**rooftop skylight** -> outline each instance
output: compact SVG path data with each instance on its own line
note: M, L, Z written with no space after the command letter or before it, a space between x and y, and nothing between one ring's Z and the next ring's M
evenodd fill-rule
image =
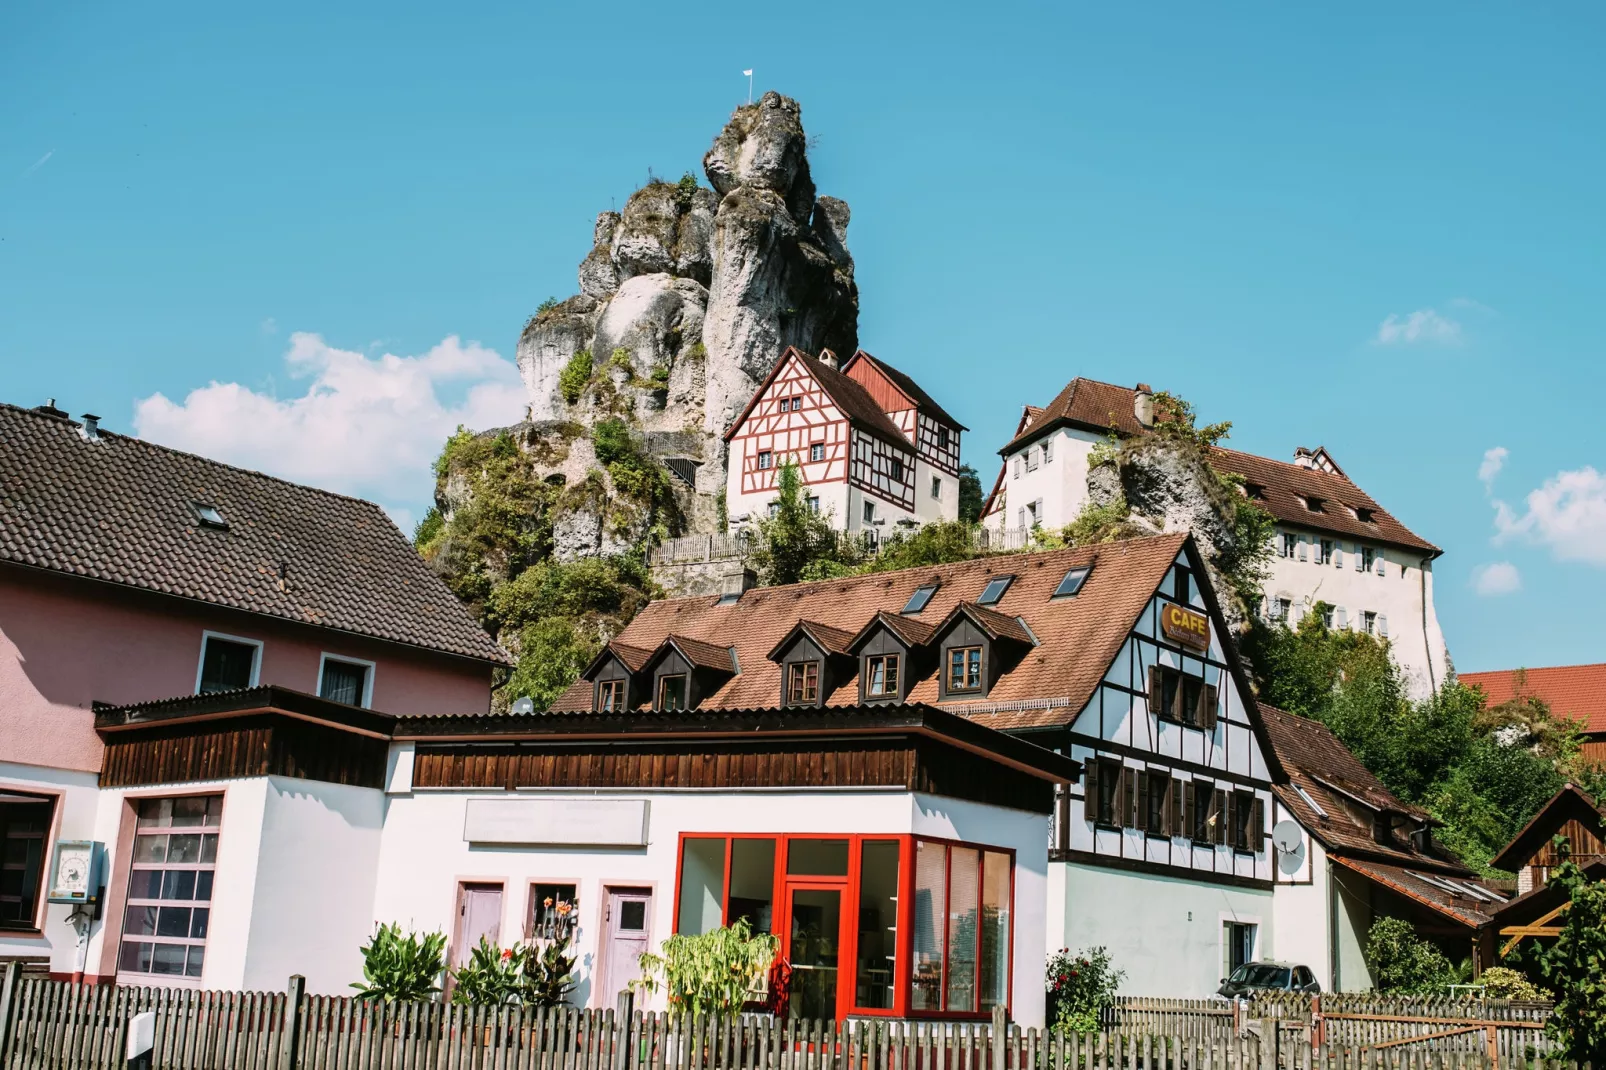
M1077 594L1085 582L1091 570L1091 566L1079 566L1069 570L1054 591L1052 597L1057 598L1073 596Z
M1000 601L1014 579L1013 575L991 577L977 601L981 605L993 605Z
M216 506L210 503L193 500L189 503L196 518L201 525L226 531L230 526Z
M916 588L901 611L901 613L911 615L920 613L926 606L939 587L937 583L923 584Z

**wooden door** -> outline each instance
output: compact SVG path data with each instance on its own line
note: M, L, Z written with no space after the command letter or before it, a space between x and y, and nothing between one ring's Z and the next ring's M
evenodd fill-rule
M638 957L649 950L652 894L649 888L606 888L607 898L604 922L604 958L592 1006L604 1008L615 1006L619 993L642 976Z
M465 883L460 885L458 911L454 936L452 962L453 966L460 966L467 962L473 949L478 945L482 937L494 944L499 944L503 887L498 884Z

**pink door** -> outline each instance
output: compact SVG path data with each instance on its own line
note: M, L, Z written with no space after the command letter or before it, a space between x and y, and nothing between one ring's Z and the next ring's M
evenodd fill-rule
M502 909L502 886L495 884L464 884L460 886L458 915L454 937L452 962L454 966L460 966L467 962L473 949L478 945L482 937L494 944L498 944Z
M603 969L599 978L597 998L592 1006L611 1007L616 1005L618 994L642 976L638 957L649 950L649 925L651 910L651 890L637 888L608 888L607 905L604 923L606 950Z

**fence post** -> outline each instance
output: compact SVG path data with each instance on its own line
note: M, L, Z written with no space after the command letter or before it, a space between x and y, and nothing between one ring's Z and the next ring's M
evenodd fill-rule
M990 1040L991 1070L1006 1070L1006 1049L1007 1033L1005 1008L1001 1005L993 1007Z
M21 961L15 960L6 964L2 981L0 981L0 1061L4 1061L9 1045L10 1037L14 1024L13 1020L17 995L22 969Z
M629 988L618 992L615 1018L617 1035L614 1053L613 1070L628 1070L633 1061L631 1047L633 1040L632 1033L633 993Z
M283 1043L281 1061L282 1070L297 1070L299 1041L302 1028L305 979L303 975L296 974L289 978L286 1003L283 1022Z

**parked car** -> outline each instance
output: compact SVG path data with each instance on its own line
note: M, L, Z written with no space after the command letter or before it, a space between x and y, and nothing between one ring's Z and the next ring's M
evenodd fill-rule
M1322 989L1307 966L1269 961L1256 961L1241 965L1227 978L1223 978L1217 995L1228 998L1236 998L1260 992L1290 992L1319 993Z

